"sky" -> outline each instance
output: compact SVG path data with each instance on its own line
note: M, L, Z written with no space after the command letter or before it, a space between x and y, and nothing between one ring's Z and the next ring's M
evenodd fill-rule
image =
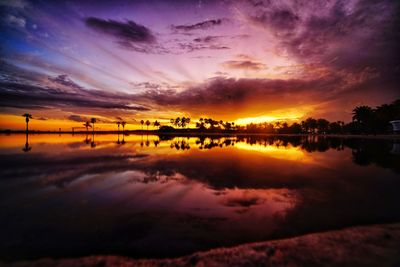
M311 116L337 120L350 121L353 107L360 105L375 106L391 102L400 97L400 2L393 0L364 1L360 0L303 0L283 1L263 0L179 0L51 1L0 0L0 129L23 129L26 121L20 116L28 111L34 118L30 124L34 129L49 130L82 126L92 116L99 120L99 129L111 129L117 120L128 121L127 129L138 129L140 120L157 120L166 125L171 118L180 116L191 117L193 121L203 117L240 123L280 120L296 121Z

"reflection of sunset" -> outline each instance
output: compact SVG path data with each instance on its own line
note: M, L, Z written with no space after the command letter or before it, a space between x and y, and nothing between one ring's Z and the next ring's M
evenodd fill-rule
M303 152L301 148L297 147L290 146L283 147L285 146L267 145L265 146L257 144L252 144L254 145L239 142L234 146L239 149L259 152L267 155L272 158L294 161L308 162L312 162L312 158L308 155Z

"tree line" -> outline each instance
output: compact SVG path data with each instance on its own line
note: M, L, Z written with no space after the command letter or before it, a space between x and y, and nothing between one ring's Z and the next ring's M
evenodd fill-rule
M357 106L352 110L352 121L348 123L341 121L336 121L332 122L322 118L314 118L310 117L300 122L290 123L283 121L256 123L252 123L245 125L237 125L233 122L211 119L213 118L201 118L195 123L195 129L188 127L191 121L190 117L179 117L170 119L171 126L167 125L162 125L157 119L154 122L141 120L140 122L142 131L145 124L147 132L150 125L162 132L175 131L178 129L189 131L210 132L225 132L283 134L374 134L387 133L392 131L390 121L396 120L400 120L400 99L388 104L384 104L373 108L365 105ZM96 118L92 118L83 124L87 132L91 127L94 134ZM115 122L118 127L118 133L121 125L124 133L127 122L120 120ZM22 115L26 120L26 132L28 132L28 124L33 115L27 113Z
M300 122L295 122L291 124L287 122L283 121L256 123L252 123L245 125L237 125L233 122L211 119L213 118L200 118L195 124L196 130L203 132L234 132L253 133L284 134L370 134L387 133L392 131L390 121L396 120L400 120L400 99L388 104L384 104L375 108L363 105L355 107L352 112L352 121L348 123L341 121L329 121L323 118L314 118L310 117ZM192 119L184 117L178 117L170 120L171 125L180 128L185 129ZM162 126L159 130L175 130L170 126Z

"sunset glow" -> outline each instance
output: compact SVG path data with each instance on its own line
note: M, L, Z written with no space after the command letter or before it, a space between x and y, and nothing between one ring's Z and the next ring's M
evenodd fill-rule
M0 129L22 130L25 126L21 115L29 111L33 116L31 129L44 130L73 129L93 117L98 119L97 129L106 130L115 129L115 120L127 121L127 129L140 129L140 120L158 121L167 126L170 119L183 116L192 118L191 127L195 126L194 121L204 116L218 120L231 121L241 124L278 121L298 121L312 115L333 120L350 121L352 108L358 104L377 105L388 103L399 96L398 83L398 63L395 59L398 51L398 22L396 18L397 2L384 0L369 4L359 0L322 2L318 1L272 1L169 1L95 1L33 1L0 1L1 26L0 109L1 116Z

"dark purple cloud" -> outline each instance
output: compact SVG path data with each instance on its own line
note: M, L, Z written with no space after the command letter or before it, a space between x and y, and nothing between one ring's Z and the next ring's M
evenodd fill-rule
M48 82L42 82L43 76L33 72L27 72L6 62L0 69L0 74L5 73L12 77L22 77L19 79L9 79L6 77L0 79L0 107L5 108L34 109L50 109L55 108L63 110L86 109L104 109L108 110L110 109L130 111L145 111L150 109L137 103L136 97L130 94L109 92L93 89L88 90L80 86L70 79L67 75L63 74L55 77L47 77Z
M212 27L221 25L222 24L224 20L222 19L211 19L213 20L208 20L193 24L179 25L174 25L170 26L175 30L182 31L204 30Z
M215 112L224 107L237 111L242 108L250 108L255 106L262 107L265 111L285 105L304 102L304 96L313 97L314 101L321 100L330 96L329 90L342 83L339 77L327 77L323 79L311 80L281 80L259 79L239 79L218 77L199 85L187 89L187 90L179 92L172 90L148 90L142 97L160 105L166 106L177 106L189 110L197 109L208 110L211 106Z
M199 37L192 40L195 42L204 43L206 43L214 42L220 39L222 37L220 36L207 36L203 37Z
M73 114L75 115L70 115L66 118L68 119L76 122L83 122L90 121L90 119L82 116L81 115L77 115Z
M227 46L220 44L203 44L196 42L195 43L191 42L186 42L188 43L178 43L178 46L179 50L188 52L189 53L194 51L203 50L226 50L231 48Z
M66 74L61 74L63 75L59 75L56 77L49 77L48 79L51 81L64 86L78 90L82 90L83 88L71 80Z
M89 17L85 19L86 25L91 28L97 31L114 37L124 42L138 42L151 43L155 41L155 38L149 29L142 25L138 24L133 21L128 20L125 22L121 22L113 20L106 20L99 18L93 17Z
M85 24L90 28L98 32L114 38L119 46L125 49L141 53L162 54L170 52L161 45L157 43L157 39L153 34L150 29L133 21L129 20L123 22L112 20L107 20L99 18L93 17L89 17L85 19Z
M252 1L247 11L249 21L270 31L278 38L280 50L288 52L292 56L304 62L312 62L339 69L353 70L368 67L376 68L383 72L399 66L400 28L399 12L400 8L400 2L388 0L366 1L343 1L338 0L329 2L313 1L301 2L297 1L282 3L272 3L268 1Z

